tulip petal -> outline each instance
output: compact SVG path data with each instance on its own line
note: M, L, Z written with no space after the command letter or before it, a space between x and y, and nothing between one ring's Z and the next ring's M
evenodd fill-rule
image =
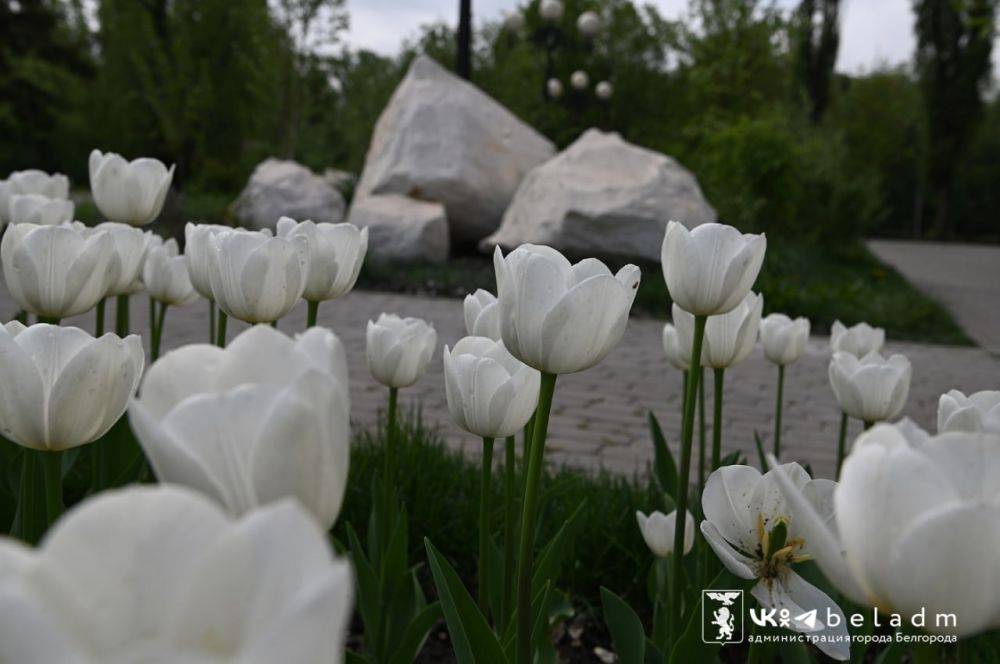
M701 521L701 532L719 559L730 572L739 577L748 580L756 578L755 561L734 549L730 543L725 540L720 532L711 521Z
M788 611L791 629L816 638L815 645L828 656L839 661L844 661L850 658L850 637L843 611L828 595L803 579L789 568L781 577L767 581L763 580L754 586L751 592L762 607ZM798 621L797 617L812 610L816 611L815 623L811 626L803 621ZM831 627L825 623L828 613L838 617L837 626Z
M224 356L228 351L213 345L203 344L191 344L166 353L150 366L143 379L140 400L151 416L160 420L174 407L189 396L204 391L211 391ZM256 359L267 360L269 355L263 355Z
M12 378L5 378L3 387L0 391L0 433L17 443L38 449L45 449L44 443L46 439L45 420L43 414L47 397L45 385L33 360L8 331L0 328L0 376ZM26 335L26 329L16 336Z
M761 480L761 474L754 468L749 466L735 465L721 467L710 475L706 482L702 497L702 509L706 519L714 525L724 538L747 553L754 553L760 542L757 532L756 513L750 510L757 487Z
M545 317L539 336L541 343L541 363L538 367L550 373L572 373L592 367L602 360L624 334L628 312L634 296L625 290L615 278L609 275L591 277L575 286L558 301Z

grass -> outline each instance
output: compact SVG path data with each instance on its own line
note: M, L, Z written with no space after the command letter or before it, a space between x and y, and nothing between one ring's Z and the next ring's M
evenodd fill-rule
M755 288L763 293L765 313L778 312L810 318L814 334L828 334L833 322L838 319L848 325L863 321L885 328L889 339L961 345L971 345L971 341L942 306L910 285L898 272L880 262L860 243L833 246L797 241L772 242ZM455 258L443 265L375 265L366 263L358 283L360 288L461 297L479 287L496 292L492 262L487 256ZM654 263L641 264L643 277L633 309L634 314L664 319L669 317L670 304L660 266ZM622 263L611 261L613 269Z

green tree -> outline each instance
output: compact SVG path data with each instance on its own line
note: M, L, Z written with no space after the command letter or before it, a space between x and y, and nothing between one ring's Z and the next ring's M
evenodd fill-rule
M808 96L809 104L809 117L813 124L818 124L827 109L830 95L830 85L836 62L839 44L839 0L801 0L796 13L796 67L799 81Z

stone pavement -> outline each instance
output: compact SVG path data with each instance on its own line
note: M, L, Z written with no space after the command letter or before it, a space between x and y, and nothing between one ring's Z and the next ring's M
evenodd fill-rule
M561 376L557 384L546 453L551 463L628 473L646 470L653 456L645 415L651 408L660 420L675 451L679 427L680 374L664 361L660 344L662 322L637 318L631 320L624 338L603 363L583 373ZM437 327L440 346L454 344L464 333L461 300L369 292L354 292L342 299L321 305L319 323L331 327L344 341L350 361L353 418L357 427L371 426L384 406L388 392L369 377L364 360L365 323L383 311L429 319ZM827 381L828 339L813 338L803 359L787 369L782 443L786 459L810 462L820 476L832 475L840 416ZM953 387L967 392L1000 387L1000 360L981 349L890 342L887 349L907 355L913 363L913 384L906 414L928 429L935 425L937 396ZM756 429L766 441L771 436L776 368L765 361L759 350L744 363L727 372L723 429L724 450L742 449L753 463L756 457L752 434ZM440 351L435 357L428 372L414 387L400 391L403 406L421 405L426 422L437 425L451 444L478 456L480 443L450 423L446 407ZM207 306L201 301L187 308L170 308L165 324L164 349L207 340ZM145 296L134 296L131 311L134 330L145 332L148 315ZM306 316L303 305L278 324L287 333L302 330ZM0 315L9 320L16 307L0 285ZM93 313L65 322L93 331ZM230 339L246 325L230 320ZM711 427L711 381L707 388L707 418ZM115 320L109 303L108 320Z
M952 314L956 321L976 343L994 353L1000 353L1000 246L916 241L872 240L866 244L876 256L896 269L912 284L940 302Z

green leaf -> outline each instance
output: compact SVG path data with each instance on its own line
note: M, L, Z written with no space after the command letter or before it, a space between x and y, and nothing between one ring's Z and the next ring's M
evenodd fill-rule
M369 664L367 659L362 655L353 651L347 650L345 652L345 660L346 664Z
M357 590L357 607L365 628L364 635L366 645L373 651L380 641L379 635L381 597L381 590L378 578L374 568L365 555L355 531L351 524L346 525L350 546L350 556L355 570Z
M621 664L643 664L645 657L646 637L640 619L628 604L618 596L603 586L600 589L605 620L609 630L615 650L618 655Z
M485 619L452 567L427 538L424 540L433 577L458 664L506 664L507 660L496 637Z
M676 501L677 470L674 460L659 423L652 411L647 414L654 450L654 472L661 489Z
M768 468L768 465L766 457L766 453L759 433L755 429L754 434L754 439L761 471L766 472Z
M435 602L427 606L414 617L397 643L394 653L389 661L389 664L409 664L414 661L425 641L429 632L443 616L440 602Z
M533 594L537 593L547 581L555 579L565 558L572 551L571 543L578 530L583 524L584 509L587 503L585 498L569 518L568 518L553 537L546 545L535 562L532 580L532 588Z

